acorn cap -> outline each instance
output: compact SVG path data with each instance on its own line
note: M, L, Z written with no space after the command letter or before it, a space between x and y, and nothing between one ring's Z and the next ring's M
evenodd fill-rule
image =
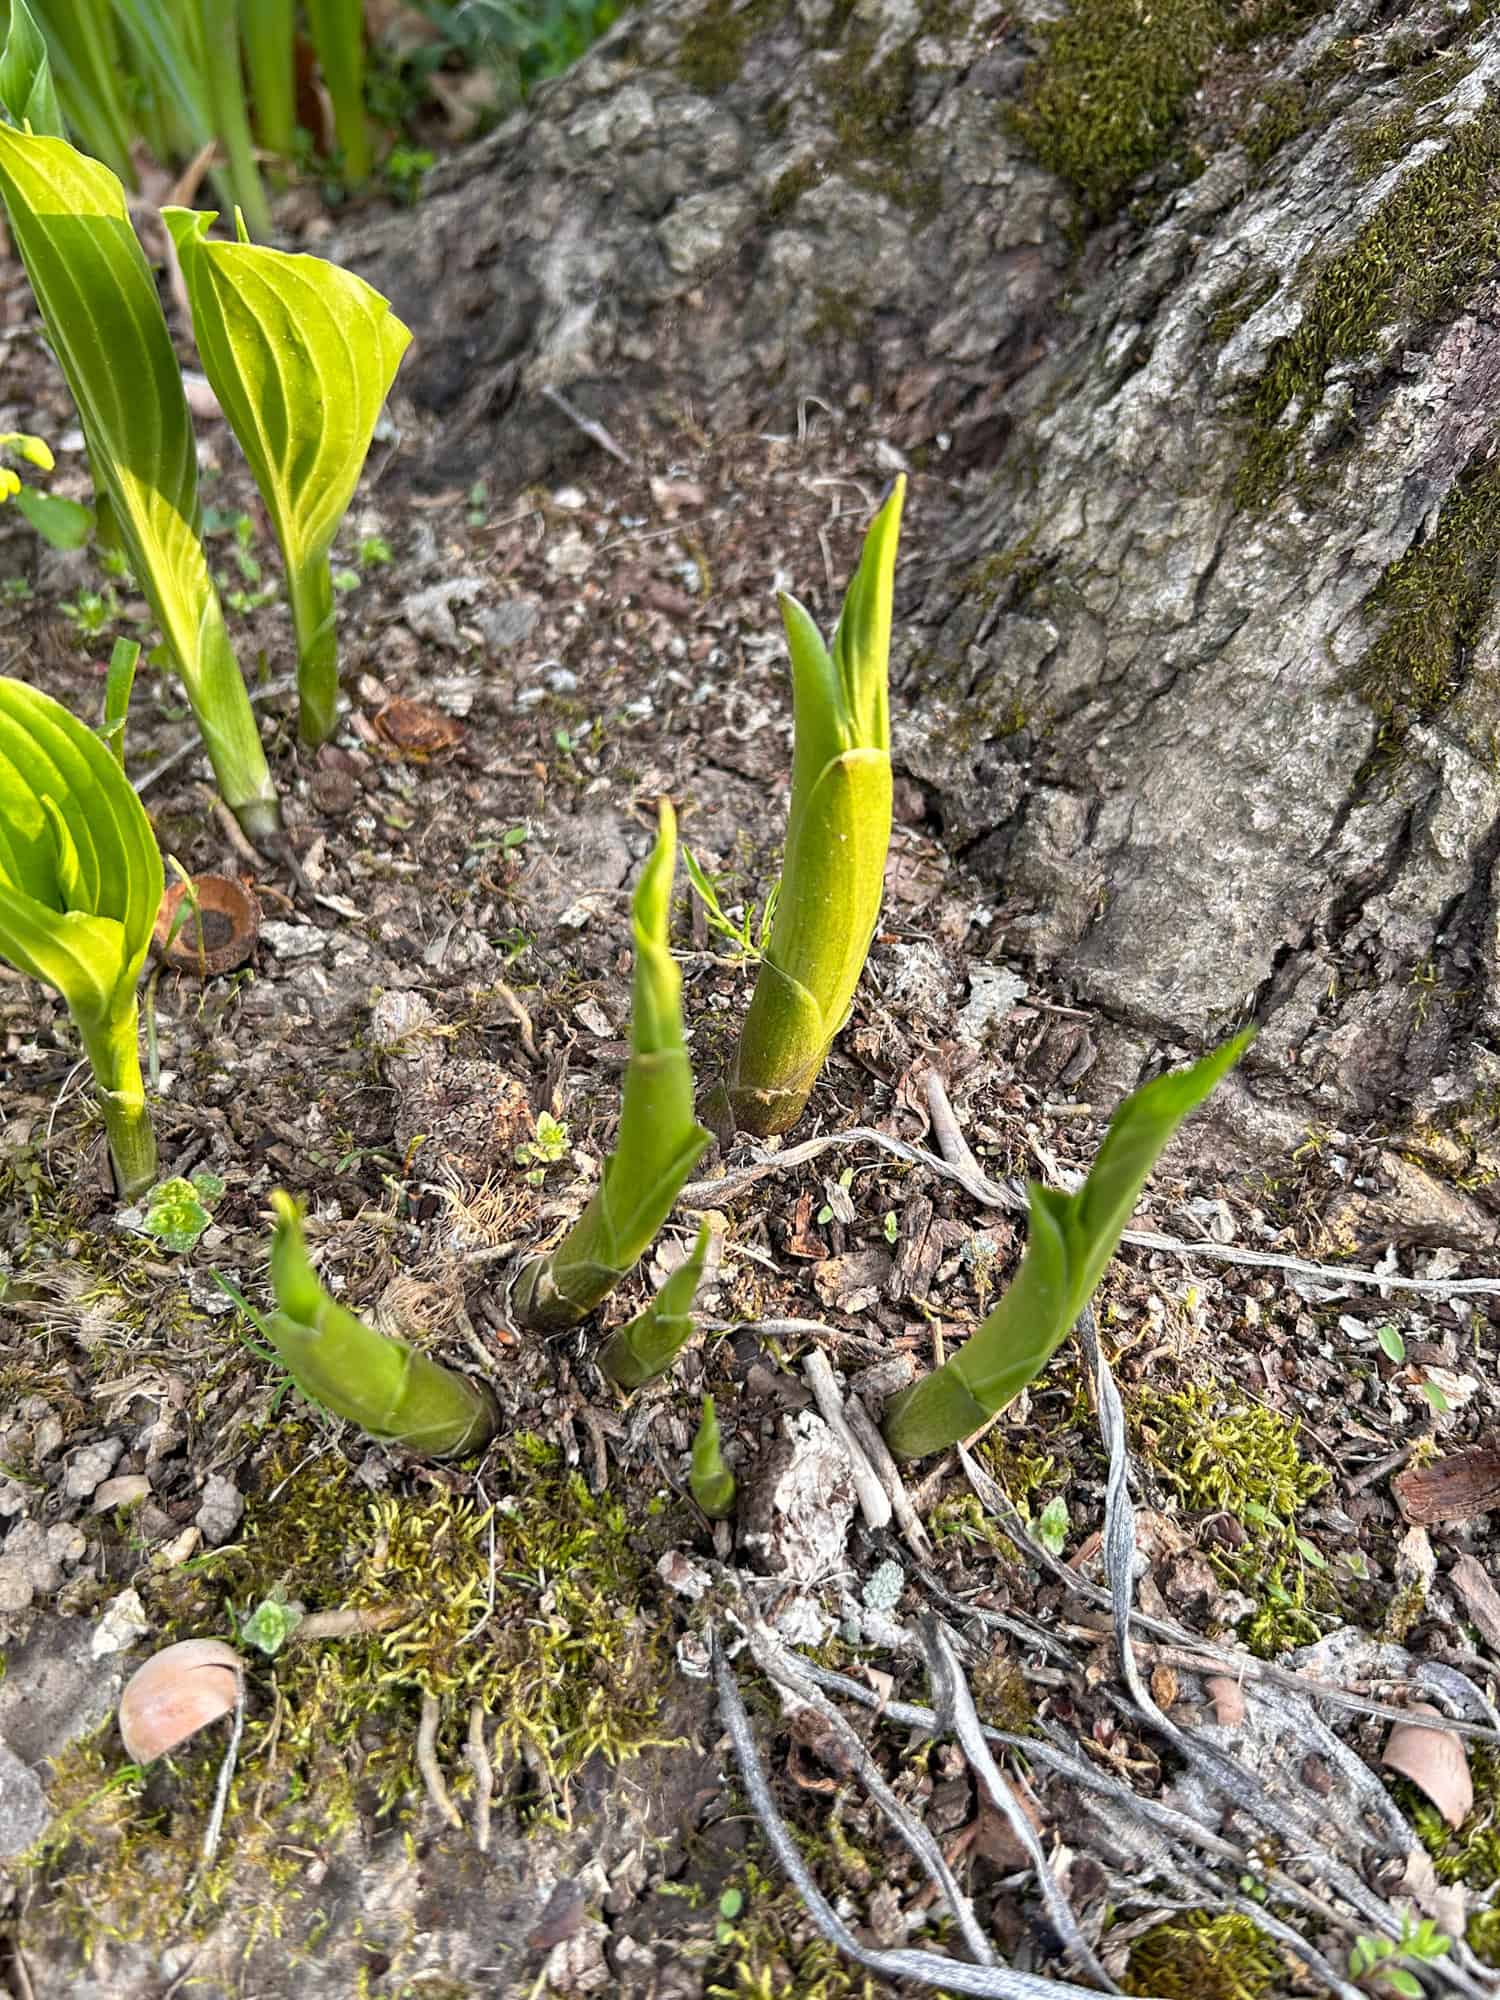
M186 886L178 881L166 889L155 927L154 941L166 964L175 970L207 977L228 972L246 963L255 948L260 929L260 907L254 894L238 879L216 874L203 874L191 878L199 909L184 906Z

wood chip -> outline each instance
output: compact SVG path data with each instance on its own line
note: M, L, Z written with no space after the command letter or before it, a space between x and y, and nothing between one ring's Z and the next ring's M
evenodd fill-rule
M1409 1468L1393 1480L1393 1491L1407 1520L1424 1524L1465 1522L1500 1506L1500 1445L1486 1443L1446 1456L1427 1465Z
M1447 1580L1462 1600L1470 1618L1491 1647L1500 1653L1500 1592L1479 1562L1471 1554L1460 1554L1449 1571Z

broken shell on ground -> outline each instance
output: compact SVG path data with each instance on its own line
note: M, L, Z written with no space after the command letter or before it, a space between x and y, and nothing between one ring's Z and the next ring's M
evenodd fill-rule
M463 739L462 724L430 705L399 696L387 702L373 718L373 728L386 746L405 757L419 760L452 749Z
M203 1728L232 1712L240 1698L244 1665L233 1649L221 1641L198 1639L174 1643L151 1657L132 1676L121 1693L118 1714L120 1731L130 1758L143 1765L169 1752Z
M214 977L245 964L255 948L260 928L260 907L254 894L240 880L216 874L203 874L191 878L199 909L183 908L188 891L181 881L167 887L155 927L154 942L165 963L174 970Z

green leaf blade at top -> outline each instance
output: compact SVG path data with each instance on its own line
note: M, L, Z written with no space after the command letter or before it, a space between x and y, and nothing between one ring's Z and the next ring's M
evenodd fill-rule
M77 406L92 465L128 556L198 718L223 796L252 839L272 836L279 826L276 800L254 715L234 657L198 535L196 449L178 368L152 276L129 222L123 190L113 174L60 139L34 137L0 125L0 193L53 349Z
M204 370L255 477L282 551L298 639L305 743L322 741L332 732L338 679L328 552L354 494L385 399L411 336L381 295L354 274L318 258L207 236L213 215L169 207L162 212L177 248Z
M1183 1120L1205 1099L1248 1047L1254 1032L1247 1029L1186 1069L1167 1073L1142 1086L1118 1108L1083 1188L1070 1195L1033 1184L1027 1246L1015 1278L992 1312L947 1363L895 1397L886 1409L882 1427L888 1445L898 1458L921 1457L968 1436L1006 1406L1038 1374L1078 1320L1112 1257L1154 1163Z
M0 103L17 125L28 126L37 135L66 138L66 129L53 80L46 41L25 0L10 0L10 21L4 45L0 52Z

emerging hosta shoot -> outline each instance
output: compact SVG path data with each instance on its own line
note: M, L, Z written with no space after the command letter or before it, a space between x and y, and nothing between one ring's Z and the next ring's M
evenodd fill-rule
M710 1136L694 1119L694 1087L681 1018L681 976L669 950L668 933L676 848L675 814L668 800L661 800L658 839L643 868L632 903L635 956L630 1057L626 1068L616 1149L606 1162L600 1187L559 1246L548 1256L534 1259L522 1269L515 1287L515 1307L524 1320L537 1327L559 1329L579 1323L637 1263L654 1239Z
M77 405L95 479L194 708L222 795L252 840L264 842L279 832L279 810L254 717L199 540L196 451L181 378L152 275L130 225L122 187L114 175L58 138L39 137L0 125L0 194L53 348Z
M714 1241L710 1224L704 1220L689 1256L666 1280L645 1311L614 1334L598 1358L601 1369L626 1391L638 1388L668 1371L694 1332L693 1304Z
M692 1446L689 1484L693 1497L705 1516L712 1520L727 1517L733 1510L736 1489L734 1477L722 1458L719 1427L713 1397L704 1395L701 1421Z
M270 1315L251 1314L258 1328L273 1345L296 1386L309 1401L357 1425L366 1435L438 1458L480 1451L494 1433L498 1414L487 1390L393 1337L375 1331L332 1298L318 1280L308 1256L298 1203L279 1189L270 1198L277 1219L270 1256L270 1277L278 1308Z
M883 1425L885 1439L897 1457L912 1458L935 1452L969 1435L1004 1407L1039 1374L1087 1305L1127 1224L1146 1176L1179 1125L1207 1096L1243 1053L1254 1033L1245 1031L1186 1069L1165 1074L1139 1089L1119 1106L1084 1186L1071 1196L1032 1183L1028 1245L1016 1277L991 1314L946 1364L895 1397L886 1409Z
M773 927L726 1087L736 1126L761 1136L783 1132L798 1119L834 1040L847 1019L879 913L891 827L892 795L888 711L888 671L894 572L904 487L900 478L869 529L857 572L848 589L830 653L806 609L788 595L780 600L792 665L795 730L791 797L783 871Z
M334 593L328 553L354 492L383 404L411 335L380 294L355 275L314 257L207 237L214 215L169 207L162 212L178 251L204 371L249 463L281 545L297 639L301 738L314 747L334 733L338 684Z
M106 745L53 699L14 679L0 677L0 957L60 993L77 1028L97 1086L118 1187L127 1200L142 1194L156 1178L156 1147L146 1109L139 1055L136 987L163 893L163 867L147 814Z

